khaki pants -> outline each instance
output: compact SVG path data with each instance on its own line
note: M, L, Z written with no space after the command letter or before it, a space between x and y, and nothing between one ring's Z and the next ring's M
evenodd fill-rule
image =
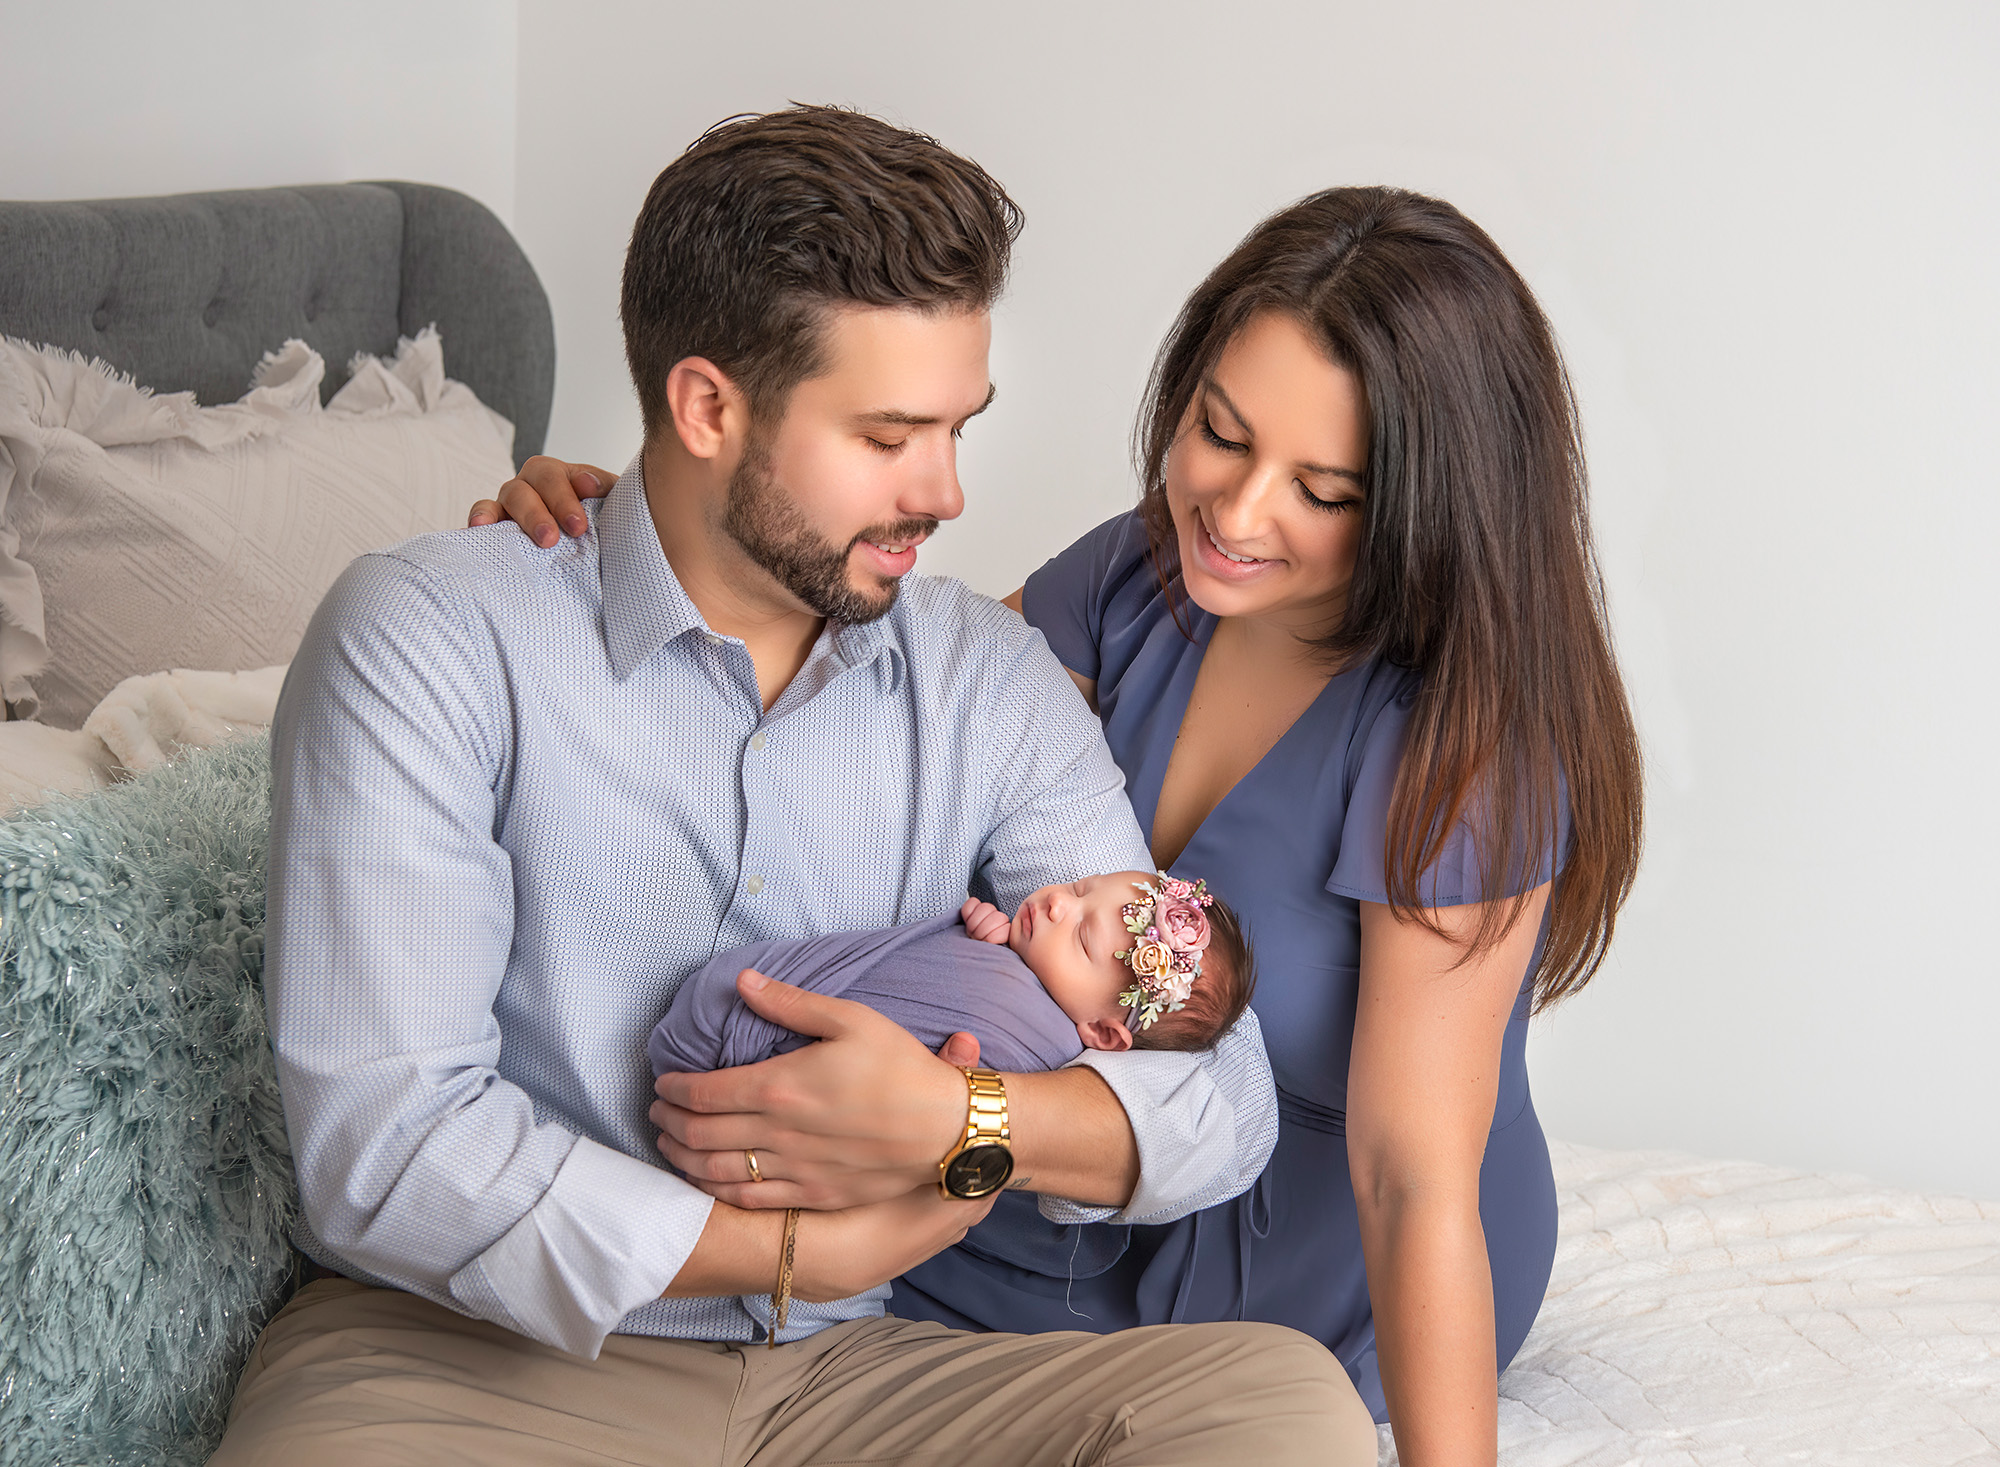
M785 1467L801 1464L1220 1464L1359 1466L1376 1462L1376 1435L1367 1411L1332 1355L1308 1337L1278 1326L1244 1323L1150 1327L1113 1334L980 1335L885 1318L853 1322L779 1348L611 1335L597 1361L587 1361L403 1293L330 1278L307 1286L266 1328L239 1383L227 1433L211 1467L477 1463L484 1467L622 1464Z

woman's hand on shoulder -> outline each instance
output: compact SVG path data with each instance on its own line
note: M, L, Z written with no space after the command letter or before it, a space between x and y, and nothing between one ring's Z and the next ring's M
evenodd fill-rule
M619 475L591 465L570 463L540 454L526 460L517 476L503 483L496 499L480 500L473 505L468 516L468 528L511 520L539 546L554 547L561 535L582 536L589 526L580 500L607 496Z

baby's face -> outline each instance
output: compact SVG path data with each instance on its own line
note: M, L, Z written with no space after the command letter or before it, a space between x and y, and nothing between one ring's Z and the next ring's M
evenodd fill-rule
M1013 919L1007 944L1034 972L1053 999L1076 1024L1085 1046L1098 1049L1125 1049L1131 1046L1131 1034L1117 996L1136 981L1129 967L1114 955L1133 945L1120 911L1125 904L1145 898L1135 884L1153 881L1152 872L1126 872L1086 877L1074 883L1040 888L1026 899Z

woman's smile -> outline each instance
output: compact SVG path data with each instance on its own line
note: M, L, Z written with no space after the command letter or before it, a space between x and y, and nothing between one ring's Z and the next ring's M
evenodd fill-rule
M1251 580L1281 563L1273 558L1252 556L1233 549L1215 534L1198 509L1193 509L1196 551L1206 573L1239 582Z

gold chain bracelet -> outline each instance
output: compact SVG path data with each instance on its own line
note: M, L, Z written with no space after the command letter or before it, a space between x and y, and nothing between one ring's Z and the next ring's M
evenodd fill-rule
M770 1348L775 1348L779 1342L779 1334L785 1329L793 1281L796 1241L800 1210L792 1207L786 1213L777 1279L771 1295L773 1322L768 1342Z

